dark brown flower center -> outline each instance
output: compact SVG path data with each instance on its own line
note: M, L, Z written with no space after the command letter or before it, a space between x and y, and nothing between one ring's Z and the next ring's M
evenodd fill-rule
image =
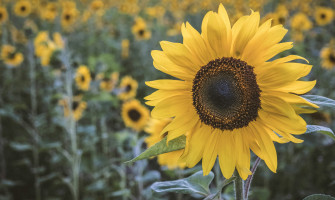
M327 16L323 13L320 15L321 19L325 19L326 17Z
M85 82L85 76L83 75L82 74L80 78L81 82Z
M335 63L335 53L330 53L329 56L329 61L333 63Z
M192 90L193 94L193 104L198 114L201 121L207 125L223 130L232 130L244 127L257 118L258 114L258 110L261 107L260 96L261 91L256 81L256 76L253 71L253 67L249 65L245 62L231 57L229 58L224 57L210 62L199 70L194 78Z
M79 104L79 102L77 101L73 101L72 104L72 110L74 111L78 108Z
M65 20L68 21L71 19L71 16L68 14L65 15Z
M138 34L141 36L143 36L145 32L142 28L141 30L138 31Z
M128 111L128 115L131 120L135 122L137 122L141 117L141 113L136 109L131 109Z
M21 6L20 9L23 13L26 9L26 7L25 6Z
M125 88L125 92L127 92L127 93L131 91L132 87L129 83Z
M278 19L279 23L284 25L286 20L285 19L284 17L279 17Z

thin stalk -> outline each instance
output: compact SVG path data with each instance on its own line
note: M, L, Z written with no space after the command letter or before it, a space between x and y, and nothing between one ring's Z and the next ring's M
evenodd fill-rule
M35 190L36 200L40 200L41 198L41 194L39 178L39 135L35 123L37 111L37 104L36 83L36 71L35 67L36 67L34 60L34 49L33 42L29 40L28 49L28 58L30 73L29 71L30 83L30 87L31 109L31 117L30 115L32 129L33 145L33 152L34 180L35 178L34 186Z
M244 200L244 193L243 184L244 184L242 179L236 171L235 170L234 174L236 177L235 181L234 179L235 196L235 200Z
M73 79L72 70L69 61L68 54L65 49L62 52L62 60L66 70L65 77L65 83L67 98L67 104L69 108L69 116L67 122L67 131L70 137L71 146L72 158L71 162L72 174L72 192L74 200L78 200L79 196L79 183L80 161L80 157L78 153L77 137L76 130L76 122L74 118L72 109L73 97L73 93L72 89Z
M248 200L249 191L253 177L256 170L259 164L261 159L258 156L255 161L251 171L252 173L253 174L249 175L246 181L245 187L244 190L245 200Z

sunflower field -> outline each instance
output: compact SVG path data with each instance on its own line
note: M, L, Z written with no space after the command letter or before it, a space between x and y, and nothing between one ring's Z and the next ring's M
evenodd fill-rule
M335 0L122 0L0 0L0 200L64 200L82 200L111 199L132 200L167 199L186 200L196 199L215 200L335 200L335 133L335 121L335 53Z

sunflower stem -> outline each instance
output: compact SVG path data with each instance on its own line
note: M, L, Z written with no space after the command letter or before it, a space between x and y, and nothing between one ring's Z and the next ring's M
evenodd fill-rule
M258 156L255 161L251 171L252 173L253 174L249 175L246 181L246 183L244 189L244 193L245 197L244 195L245 200L248 200L248 197L249 191L253 177L256 170L259 164L261 159Z
M242 179L236 171L234 173L236 177L235 181L234 179L235 196L235 200L244 200L244 193L243 184L244 184Z

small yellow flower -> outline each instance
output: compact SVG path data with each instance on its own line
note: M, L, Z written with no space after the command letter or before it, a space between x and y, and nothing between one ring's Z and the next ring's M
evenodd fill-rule
M99 12L103 12L104 8L104 2L101 0L95 0L91 2L90 7L91 10L96 13Z
M148 122L149 118L149 110L144 106L137 100L132 100L125 102L122 106L122 113L121 111L122 118L126 126L131 128L137 131L139 131L143 130L143 129Z
M49 2L46 6L45 9L41 10L41 18L48 21L53 21L56 17L58 14L58 10L57 3L53 2Z
M153 119L151 118L147 126L144 130L151 135L144 140L150 148L152 146L163 139L168 133L162 135L161 132L172 120L171 118L162 119L162 120ZM184 150L180 150L172 152L171 152L158 155L158 163L163 166L167 166L170 169L181 168L181 169L185 168L186 164L186 163L178 159L181 157L181 156Z
M323 26L331 23L334 17L334 12L331 8L323 7L317 7L314 14L315 19L318 25Z
M335 49L330 47L324 47L321 51L320 56L322 60L321 62L321 66L326 69L331 69L335 67Z
M18 16L22 17L26 17L30 14L32 10L32 6L30 2L31 1L25 0L21 0L17 2L16 2L14 6L14 13Z
M8 19L8 15L7 11L5 7L0 7L0 24L1 24L7 21Z
M147 40L151 38L151 30L150 32L147 28L146 22L142 19L144 18L137 17L135 20L135 24L132 27L132 32L137 40Z
M293 16L291 20L291 25L292 29L300 31L306 31L311 29L312 27L312 23L309 19L307 15L303 13L298 13Z
M121 43L121 50L122 48L121 55L123 59L130 57L129 56L129 40L127 39L123 39Z
M1 58L4 62L6 64L13 67L17 67L18 66L23 62L24 58L22 53L16 52L16 50L14 46L8 45L3 45L1 51Z
M118 82L119 74L118 72L113 72L110 76L109 78L105 78L101 77L100 88L101 90L109 92L113 90L114 89L117 82Z
M76 22L76 19L78 15L78 10L74 8L75 9L67 9L63 10L61 17L61 23L63 28L67 29Z
M66 99L66 98L59 101L59 105L62 105L64 109L64 117L70 117L70 115L72 110L72 115L71 115L77 122L82 116L83 112L87 107L87 103L83 101L81 101L81 97L77 97L79 96L73 98L73 101L71 106L68 105L68 99ZM71 111L70 110L71 108Z
M132 79L133 78L129 76L125 76L121 81L120 86L119 86L122 91L121 92L119 95L119 98L122 100L127 100L135 97L137 92L138 84L136 80Z
M85 91L89 90L90 87L91 77L89 69L88 70L87 66L81 65L77 70L75 78L76 83L78 88Z

